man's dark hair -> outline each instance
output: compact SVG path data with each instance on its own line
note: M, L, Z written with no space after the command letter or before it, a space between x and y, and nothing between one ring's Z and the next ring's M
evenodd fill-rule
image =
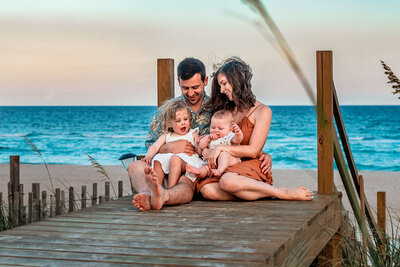
M201 80L204 82L206 75L205 65L199 60L191 57L190 58L186 58L182 61L179 64L177 69L178 77L182 79L183 80L187 80L193 77L195 74L200 73L201 77Z

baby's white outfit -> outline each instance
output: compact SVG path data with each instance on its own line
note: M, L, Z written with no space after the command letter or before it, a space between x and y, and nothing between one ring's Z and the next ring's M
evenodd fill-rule
M154 156L152 162L152 166L154 169L154 161L159 161L161 164L164 173L167 174L169 173L169 169L170 161L171 156L176 155L178 156L187 163L197 168L199 168L205 164L206 164L196 153L190 156L184 153L172 154L174 153L165 153L163 154L159 153ZM166 143L173 141L180 140L186 140L190 142L194 147L195 145L193 135L194 132L198 131L198 127L194 129L190 129L185 135L173 136L172 137L170 133L166 135ZM186 176L193 182L198 178L194 175L186 172Z
M218 146L221 145L231 145L231 140L235 137L235 133L233 132L231 132L226 135L220 138L215 140L211 140L208 146L209 149L213 149Z

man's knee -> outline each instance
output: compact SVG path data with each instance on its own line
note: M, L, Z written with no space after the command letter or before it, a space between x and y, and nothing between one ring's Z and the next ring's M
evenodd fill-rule
M191 193L194 194L195 188L195 183L190 180L189 178L184 175L181 175L178 181L178 184L182 184L188 186L186 187L190 188Z
M143 172L143 176L144 174L144 170L146 166L150 166L145 163L145 162L138 160L129 164L128 169L129 176L132 178L133 177Z
M220 178L219 185L222 190L230 193L239 191L240 189L240 184L238 180L235 176L237 175L233 173L226 173Z

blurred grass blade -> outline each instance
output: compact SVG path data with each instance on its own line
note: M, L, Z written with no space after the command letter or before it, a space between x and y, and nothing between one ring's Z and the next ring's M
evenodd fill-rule
M313 88L312 87L302 70L296 60L289 46L284 37L277 26L274 22L264 6L260 0L242 0L251 10L259 15L264 21L274 36L283 54L302 85L306 92L311 102L316 106L316 100Z

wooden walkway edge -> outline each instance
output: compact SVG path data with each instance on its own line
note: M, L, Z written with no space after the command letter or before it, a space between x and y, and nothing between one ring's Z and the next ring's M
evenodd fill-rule
M270 266L309 266L341 226L341 201L339 193L331 195L317 195L313 201L296 201L264 200L249 202L224 202L194 201L189 204L171 207L166 207L159 211L140 212L132 206L130 197L126 197L97 206L8 230L0 233L0 264L37 266L49 265L53 266L82 265L88 266L133 265L175 265Z

